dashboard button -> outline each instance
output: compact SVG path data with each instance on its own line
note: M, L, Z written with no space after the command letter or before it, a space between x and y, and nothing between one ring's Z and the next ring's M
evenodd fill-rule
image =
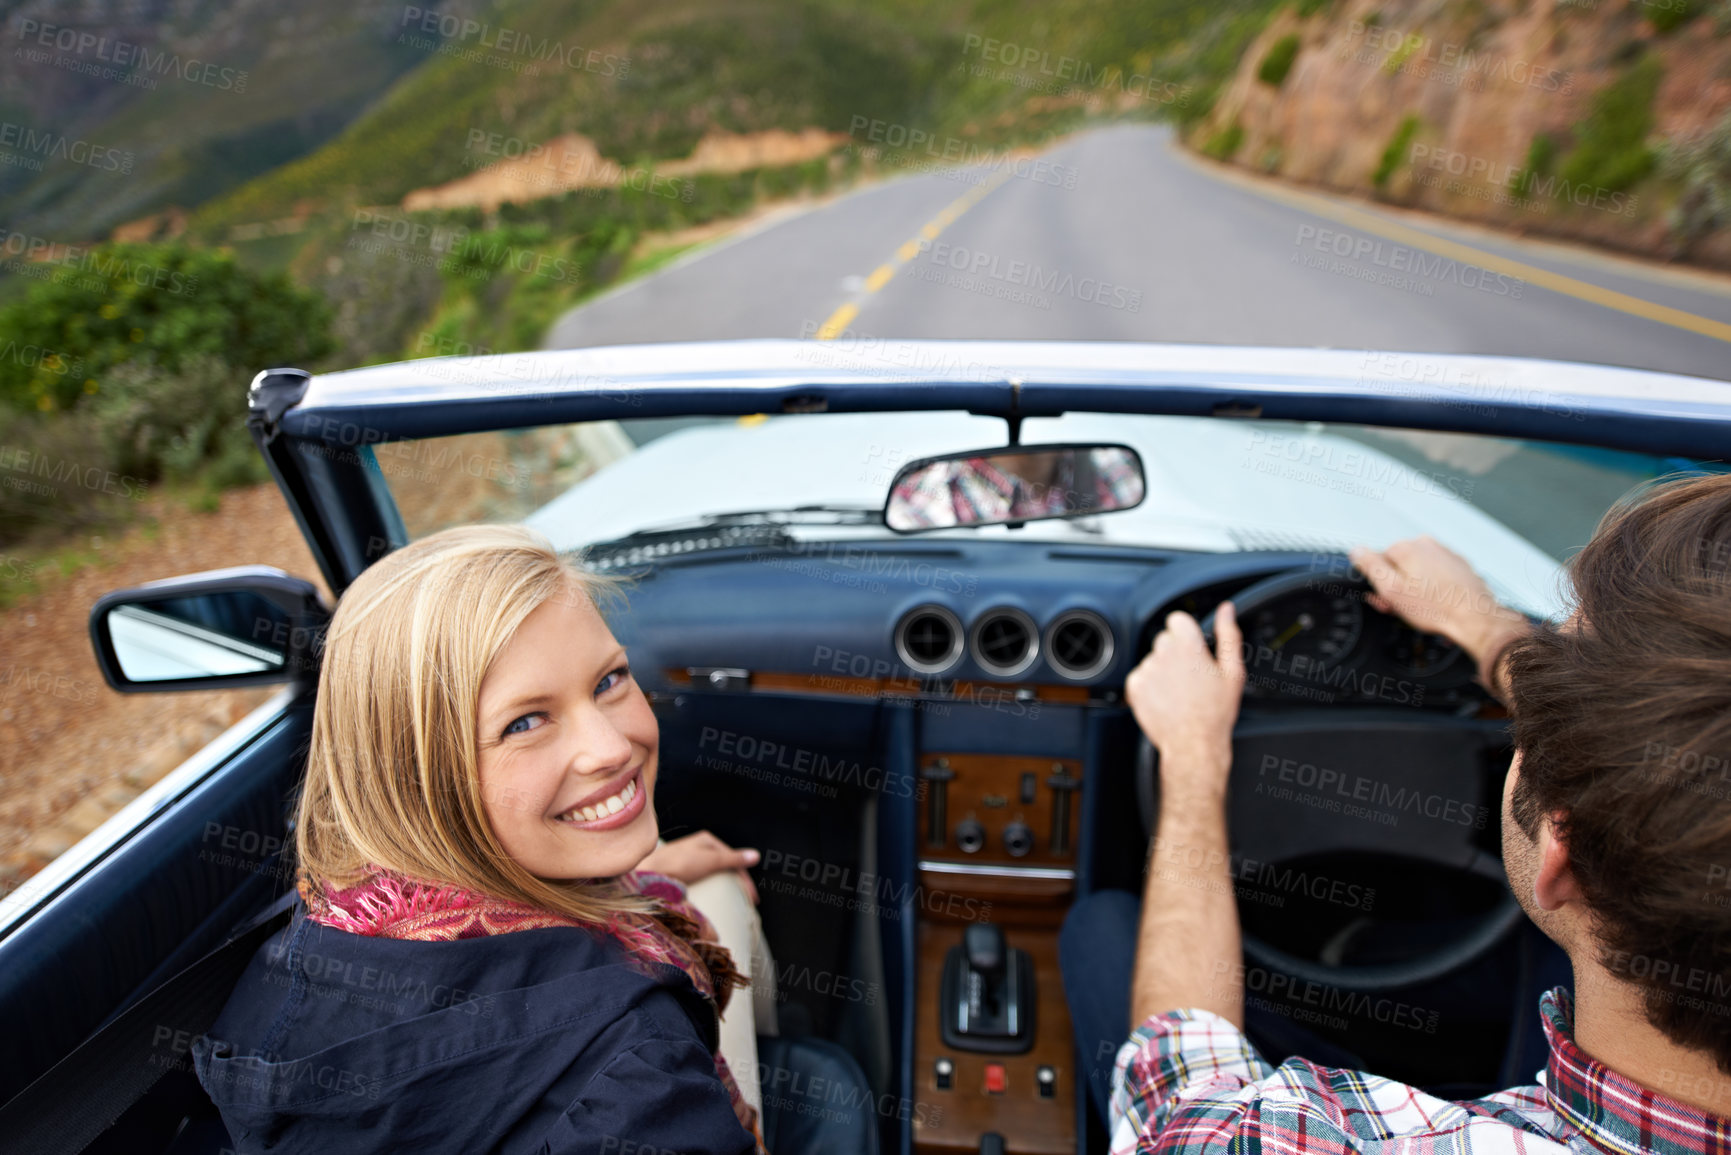
M1007 1079L1005 1066L1000 1063L987 1063L985 1069L985 1092L991 1094L1003 1094L1006 1090Z

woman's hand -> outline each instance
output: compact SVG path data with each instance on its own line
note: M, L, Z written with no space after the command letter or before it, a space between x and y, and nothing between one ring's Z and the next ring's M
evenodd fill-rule
M734 849L706 830L661 844L639 863L637 869L659 873L690 885L722 871L732 871L737 874L746 893L754 905L758 903L758 894L746 868L756 864L760 858L759 851L750 848Z
M1126 679L1126 698L1141 729L1161 755L1161 790L1191 789L1205 797L1223 796L1231 761L1231 734L1239 711L1246 675L1234 605L1225 601L1217 610L1215 622L1218 657L1211 655L1198 623L1188 613L1172 612L1148 654Z

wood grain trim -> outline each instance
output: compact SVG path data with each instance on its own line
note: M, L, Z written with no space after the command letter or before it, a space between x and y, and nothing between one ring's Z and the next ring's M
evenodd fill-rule
M919 856L964 863L1016 866L1069 867L1075 865L1080 826L1081 785L1068 792L1067 845L1061 853L1053 850L1056 793L1047 782L1060 771L1081 784L1084 769L1079 759L1021 755L923 752L918 765L927 790L919 808ZM956 842L957 824L969 819L979 822L985 833L985 844L977 852L965 853ZM1003 832L1015 821L1027 826L1033 836L1033 850L1019 857L1008 853ZM939 788L943 789L944 828L939 838L932 829ZM1035 788L1033 802L1021 802L1022 776L1032 775ZM928 778L929 771L942 765L951 776L945 783Z
M1077 1074L1073 1067L1072 1029L1059 975L1056 929L1006 928L1006 943L1029 952L1036 976L1035 1040L1031 1051L1021 1055L998 1055L950 1050L942 1045L939 1023L939 997L943 960L949 948L961 942L963 926L922 924L918 929L914 1083L914 1146L919 1155L953 1155L977 1152L982 1133L995 1130L1006 1138L1007 1151L1022 1155L1075 1155L1075 1099ZM1005 1065L1007 1089L1004 1095L988 1095L984 1090L985 1065L994 1061ZM1034 1071L1047 1064L1057 1072L1056 1094L1050 1100L1038 1097ZM933 1065L939 1056L950 1058L955 1068L952 1090L939 1091Z
M1039 702L1075 705L1090 701L1089 687L1082 685L1060 685L979 681L927 682L911 678L867 678L814 672L806 674L765 671L751 671L751 691L783 693L869 697L908 697L923 696L964 701L990 701L995 697L1013 700L1018 691L1032 691ZM692 687L692 679L686 667L670 667L662 670L669 683L680 688Z

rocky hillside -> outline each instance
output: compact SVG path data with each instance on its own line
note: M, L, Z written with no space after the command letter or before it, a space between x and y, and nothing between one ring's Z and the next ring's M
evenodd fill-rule
M1652 256L1731 268L1731 2L1713 0L1300 0L1277 13L1249 48L1211 113L1189 136L1190 144L1218 158L1299 181L1534 232L1586 240Z
M396 203L413 190L455 182L494 162L580 135L609 163L625 168L690 158L701 141L813 131L857 136L871 129L990 148L1066 130L1092 114L1192 116L1200 112L1278 0L967 0L943 6L919 0L476 0L78 0L0 0L9 49L0 56L0 216L12 230L60 243L182 232L221 242L235 225L258 227L320 208Z

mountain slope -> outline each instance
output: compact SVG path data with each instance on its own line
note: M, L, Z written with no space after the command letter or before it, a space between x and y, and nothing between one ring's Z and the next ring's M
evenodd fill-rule
M0 127L0 211L12 230L66 242L95 239L121 222L173 205L194 205L322 145L365 111L398 76L424 62L425 55L394 42L404 6L382 0L296 0L292 6L257 0L91 0L74 8L54 0L26 0L5 12L7 50L0 54L0 119L11 128Z

